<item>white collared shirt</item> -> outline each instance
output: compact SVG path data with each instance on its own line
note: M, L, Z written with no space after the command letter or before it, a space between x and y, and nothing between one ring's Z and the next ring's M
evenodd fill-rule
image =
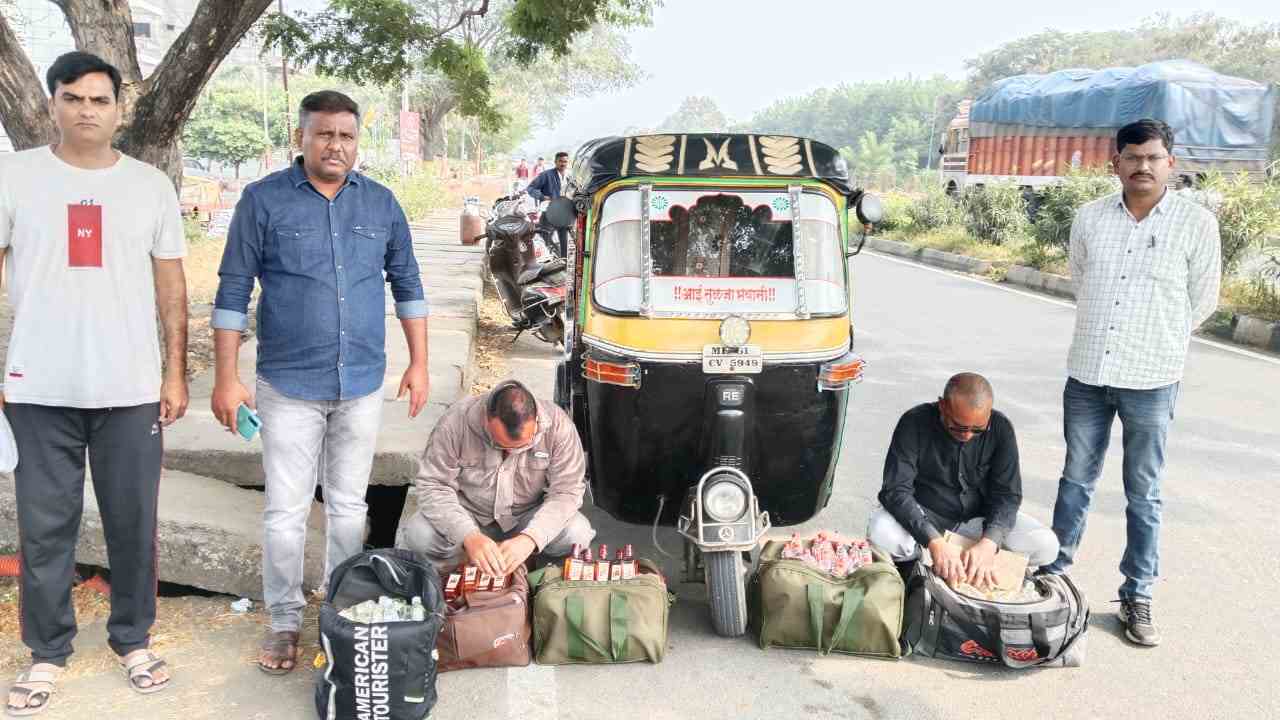
M1135 389L1163 387L1182 379L1191 332L1209 317L1217 307L1221 269L1221 247L1217 219L1208 209L1167 190L1163 198L1140 223L1123 203L1122 193L1114 193L1079 208L1070 233L1070 266L1077 299L1076 323L1068 360L1068 375L1090 385Z

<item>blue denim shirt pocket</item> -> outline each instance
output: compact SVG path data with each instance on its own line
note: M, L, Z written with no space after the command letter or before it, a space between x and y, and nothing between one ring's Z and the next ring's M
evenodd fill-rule
M381 272L384 268L387 249L389 232L387 226L373 225L357 225L352 227L352 238L354 242L356 259L359 265L366 270Z
M309 270L319 263L329 261L331 257L331 250L321 229L293 226L282 226L276 228L274 235L277 259L284 271L294 274L308 274Z

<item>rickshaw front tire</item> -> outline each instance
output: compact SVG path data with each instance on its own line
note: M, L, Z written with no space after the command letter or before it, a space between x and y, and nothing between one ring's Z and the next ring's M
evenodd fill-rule
M746 633L748 619L746 582L747 564L741 551L702 552L708 597L713 627L718 635L725 637L740 637Z

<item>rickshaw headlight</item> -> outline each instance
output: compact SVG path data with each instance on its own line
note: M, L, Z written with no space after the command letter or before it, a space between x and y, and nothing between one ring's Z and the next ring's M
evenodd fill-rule
M728 522L739 519L745 512L748 500L746 491L737 483L730 480L722 480L708 485L703 494L703 508L712 519L718 522Z
M736 347L744 345L749 341L751 331L749 322L741 316L733 315L727 317L721 322L719 334L723 344Z

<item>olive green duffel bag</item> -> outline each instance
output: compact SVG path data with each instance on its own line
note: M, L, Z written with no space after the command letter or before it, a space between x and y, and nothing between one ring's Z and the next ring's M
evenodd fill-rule
M875 560L844 578L838 578L799 561L779 557L785 542L771 540L762 550L759 569L751 582L752 624L758 633L761 648L778 647L815 649L823 656L832 652L897 659L903 654L899 641L903 621L904 583L894 564L881 552L873 549Z
M531 573L529 578L533 591L533 634L535 663L546 665L620 663L645 661L660 662L665 655L668 631L668 609L673 600L655 564L643 559L638 561L640 571L634 578L604 582L563 580L560 568L549 566Z

